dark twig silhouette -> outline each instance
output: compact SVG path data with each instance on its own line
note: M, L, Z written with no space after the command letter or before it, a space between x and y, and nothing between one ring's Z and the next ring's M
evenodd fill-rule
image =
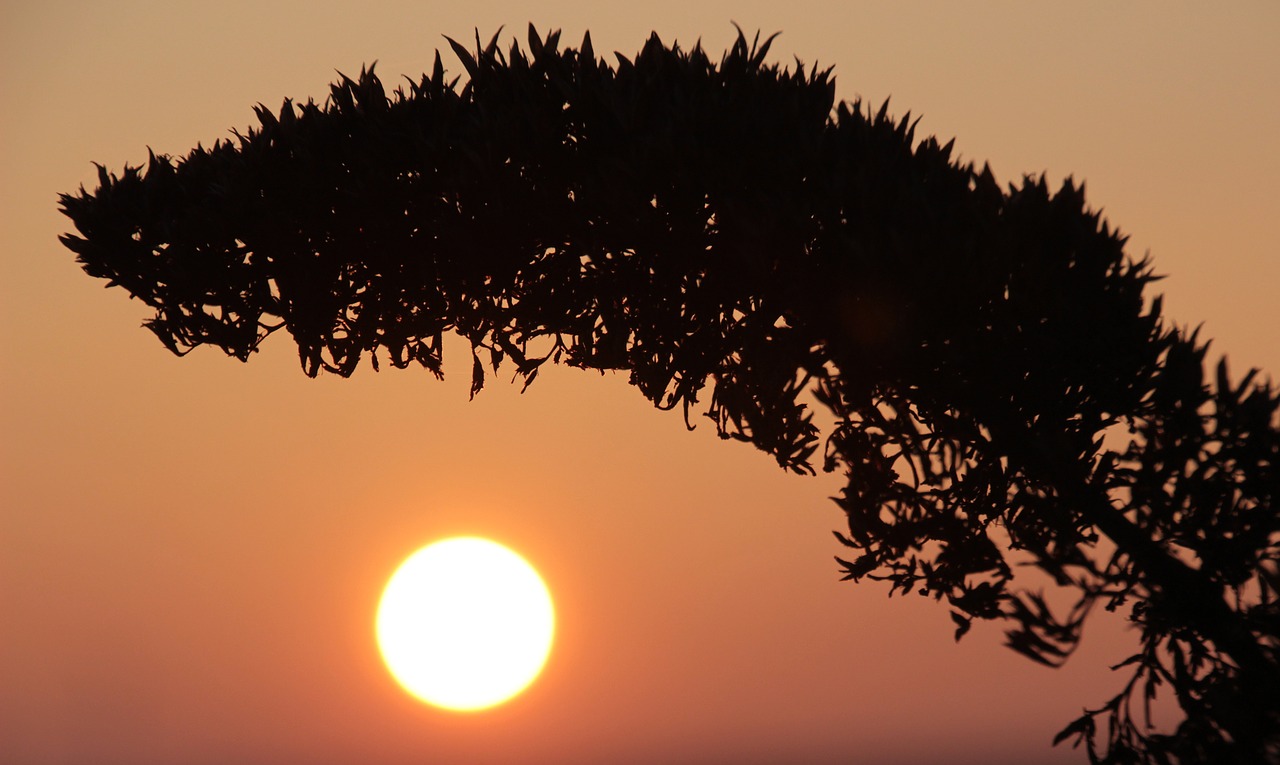
M441 335L456 330L473 346L473 393L506 360L529 382L548 359L587 369L620 369L658 408L691 411L706 388L707 412L723 437L751 442L791 470L808 473L821 440L800 395L811 390L839 421L825 443L823 466L849 477L838 503L847 514L845 578L875 579L949 603L959 639L974 619L1007 619L1010 648L1055 667L1073 652L1092 607L1127 608L1141 635L1140 651L1117 666L1132 674L1117 696L1072 722L1056 740L1084 741L1094 762L1252 762L1280 758L1278 457L1277 393L1253 372L1235 383L1222 362L1206 373L1206 342L1162 320L1160 300L1143 298L1152 268L1125 255L1124 238L1085 206L1083 189L1069 180L1052 193L1041 176L1001 189L989 170L953 160L951 144L915 139L913 120L835 100L831 71L765 65L769 42L739 40L718 63L651 38L635 58L597 59L588 36L577 51L529 30L528 49L452 45L468 80L448 79L438 54L431 74L388 96L372 68L334 85L327 102L258 109L260 126L177 160L152 154L146 168L100 169L98 189L61 198L79 233L62 237L89 274L121 286L157 311L147 325L175 354L209 343L244 361L281 327L294 336L305 372L350 375L362 358L441 373ZM1186 718L1175 730L1157 733L1138 709L1167 684ZM1033 564L1071 597L1063 609L1013 581L1017 563Z

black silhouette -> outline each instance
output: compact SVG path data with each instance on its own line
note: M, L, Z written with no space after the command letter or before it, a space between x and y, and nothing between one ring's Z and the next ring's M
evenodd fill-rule
M1274 505L1280 483L1277 393L1253 372L1234 383L1223 362L1205 374L1206 342L1162 320L1160 299L1144 300L1151 265L1125 256L1125 239L1085 206L1083 189L1069 180L1052 193L1041 176L1001 189L989 170L951 159L951 144L915 139L913 121L835 101L831 71L764 64L770 41L739 39L717 65L700 49L667 48L655 35L633 59L597 60L588 35L578 50L560 48L558 31L543 39L530 27L527 53L478 43L474 54L450 40L469 77L460 89L436 56L433 73L388 97L372 68L335 84L325 105L284 103L278 115L258 106L260 126L177 160L152 154L147 167L99 173L100 187L60 198L80 234L62 237L90 275L110 280L157 310L147 325L175 354L209 343L244 361L281 327L293 334L305 372L350 375L362 358L441 372L441 335L456 330L473 346L473 392L507 360L527 382L548 359L587 369L622 369L655 406L689 412L711 381L707 411L722 437L751 442L791 471L808 472L821 439L800 396L811 390L840 422L824 443L823 467L849 476L839 504L847 514L845 579L878 579L950 603L958 640L974 619L1008 619L1010 648L1053 667L1070 656L1092 607L1130 607L1142 649L1119 665L1133 674L1116 696L1069 725L1056 740L1084 741L1095 762L1250 762L1280 758L1280 525ZM1040 593L1013 586L1016 563L1032 563L1070 594L1074 605L1055 615ZM1170 687L1186 717L1175 731L1157 734L1131 703L1148 703L1161 686Z

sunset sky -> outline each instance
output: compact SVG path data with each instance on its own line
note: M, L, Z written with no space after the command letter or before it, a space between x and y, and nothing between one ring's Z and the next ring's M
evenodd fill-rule
M529 21L576 47L588 28L597 52L636 53L650 33L719 55L743 29L781 32L772 59L835 66L837 95L923 115L918 134L936 134L1010 182L1029 172L1086 180L1089 201L1130 236L1131 255L1153 254L1168 317L1202 329L1238 374L1251 366L1280 371L1280 190L1280 3L1033 3L579 2L63 2L0 2L0 744L3 763L773 763L1076 763L1084 754L1049 742L1083 707L1101 705L1125 679L1106 668L1130 654L1134 639L1119 619L1093 621L1073 662L1053 672L1004 649L998 626L979 626L957 645L946 607L916 597L887 599L884 586L837 582L838 477L785 475L768 456L654 409L623 378L548 367L525 394L501 376L468 403L469 357L464 344L446 348L444 383L417 369L306 379L284 332L246 365L206 348L176 359L140 326L149 309L84 274L56 239L70 224L57 210L57 194L95 183L94 160L116 170L154 151L180 155L253 124L253 104L324 98L330 81L375 60L384 84L428 70L445 37L523 37ZM558 609L557 641L541 678L508 705L471 716L441 712L412 699L383 669L372 627L380 590L401 559L432 539L462 533L488 536L517 550L542 572Z

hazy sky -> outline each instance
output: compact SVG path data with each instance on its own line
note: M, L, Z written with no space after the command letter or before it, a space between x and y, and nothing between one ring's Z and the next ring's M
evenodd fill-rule
M1105 670L1131 647L1122 623L1094 623L1068 669L1047 671L1001 647L999 629L980 627L956 646L946 608L917 598L886 600L884 587L837 583L835 477L790 477L748 446L716 440L710 421L688 434L678 414L657 413L621 378L548 368L524 396L500 379L467 403L469 356L453 345L442 384L420 370L307 380L284 334L245 366L206 348L177 360L139 325L149 311L83 274L55 237L66 229L55 195L94 181L93 160L115 169L155 151L180 154L252 124L254 103L324 96L330 80L376 59L385 83L426 70L444 38L562 27L573 46L589 28L597 51L636 52L652 30L687 47L699 38L717 55L742 27L781 32L773 56L836 66L838 94L924 115L920 131L941 136L1009 181L1026 172L1087 179L1090 201L1131 236L1130 254L1153 253L1170 317L1204 329L1235 366L1280 370L1280 310L1275 306L1280 172L1280 4L1265 0L1215 7L1192 2L974 3L547 2L66 3L43 1L0 3L0 612L0 760L9 763L673 762L1068 763L1084 757L1048 742L1083 707L1101 704L1123 680ZM527 693L499 710L472 716L449 715L414 702L384 671L374 645L372 619L381 587L402 557L433 538L459 531L490 536L517 549L542 571L558 604L560 636L544 674Z

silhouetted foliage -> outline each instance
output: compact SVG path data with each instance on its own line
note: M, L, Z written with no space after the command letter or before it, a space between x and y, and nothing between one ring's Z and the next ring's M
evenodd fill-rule
M334 85L327 102L257 109L260 126L177 160L152 154L146 168L100 169L98 189L61 198L79 233L62 237L89 274L123 287L157 311L147 325L175 354L209 343L244 361L277 329L293 334L306 373L352 374L361 358L441 372L441 336L456 330L473 346L473 392L507 359L528 382L548 359L591 370L621 370L658 408L690 411L710 384L706 413L723 437L751 442L792 471L808 472L821 441L801 394L811 390L839 421L825 443L823 467L849 476L838 503L848 516L844 578L878 580L950 603L958 640L974 619L1008 619L1008 646L1036 661L1057 667L1073 652L1090 609L1127 607L1141 635L1141 651L1118 665L1133 674L1117 696L1068 725L1057 740L1084 741L1094 762L1251 762L1280 757L1278 456L1277 393L1252 372L1235 383L1222 363L1205 373L1206 343L1162 320L1160 300L1143 298L1151 266L1124 254L1124 238L1086 207L1082 189L1069 180L1053 193L1041 176L1001 189L989 170L952 159L952 145L914 137L915 121L835 100L831 71L765 64L769 44L739 39L719 63L651 38L635 58L597 59L588 36L576 51L529 30L528 49L451 45L468 74L464 85L446 75L438 53L432 73L389 96L371 68ZM1157 734L1131 703L1147 703L1167 684L1186 716L1177 730ZM1016 565L1031 563L1071 598L1056 612L1039 591L1013 586Z

